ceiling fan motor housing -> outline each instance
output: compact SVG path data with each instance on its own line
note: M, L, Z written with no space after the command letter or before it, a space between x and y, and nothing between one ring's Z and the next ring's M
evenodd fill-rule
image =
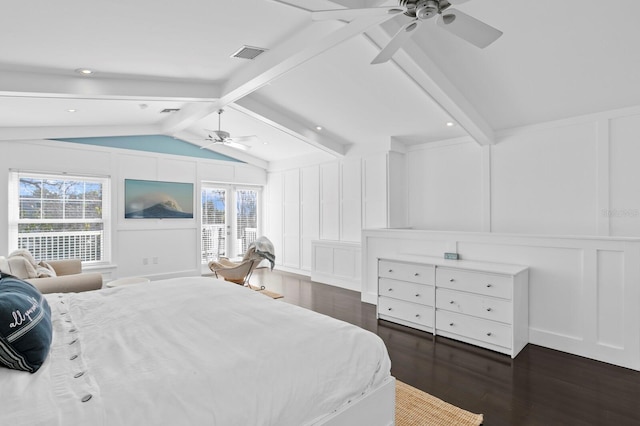
M434 0L424 0L417 3L416 8L416 17L419 19L428 19L438 14L440 10L439 2Z

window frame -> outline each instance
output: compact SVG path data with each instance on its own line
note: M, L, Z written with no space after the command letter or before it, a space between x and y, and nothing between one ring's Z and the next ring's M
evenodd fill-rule
M239 249L236 244L237 236L237 191L245 190L257 192L256 209L256 234L260 237L263 226L263 210L262 206L264 186L260 185L234 184L227 183L206 181L201 183L200 190L200 214L201 220L199 221L200 233L200 257L202 261L202 265L206 265L204 258L202 239L202 218L204 218L202 200L202 193L208 189L222 189L226 190L225 223L227 227L226 244L226 257L234 258L242 255L245 253L239 253L230 255L230 253L236 253Z
M83 260L83 264L92 265L108 264L111 260L111 234L112 224L111 211L112 207L111 198L111 176L95 175L83 173L74 173L12 169L9 171L8 212L9 253L19 248L20 224L63 224L68 223L79 224L102 224L100 259L92 260ZM20 180L26 178L47 180L68 181L97 182L101 184L101 218L86 218L84 213L82 218L56 218L48 219L41 217L36 219L20 218L21 205ZM60 255L52 257L47 254L48 259L42 258L36 260L49 260L69 258L68 256ZM86 206L86 199L83 198L83 206ZM67 205L63 200L63 208ZM64 230L59 233L64 234Z

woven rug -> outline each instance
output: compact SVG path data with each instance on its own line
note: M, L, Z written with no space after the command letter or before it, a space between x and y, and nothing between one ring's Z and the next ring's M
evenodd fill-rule
M450 404L396 379L396 426L449 426L453 425L458 426L480 426L483 422L483 415L469 412Z

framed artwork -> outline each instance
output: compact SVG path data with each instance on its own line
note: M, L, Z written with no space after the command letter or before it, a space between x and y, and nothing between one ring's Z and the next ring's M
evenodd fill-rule
M194 216L194 184L173 182L143 180L125 179L124 184L125 206L125 218L130 219L142 219L149 218L153 219L176 218L185 218L192 219Z

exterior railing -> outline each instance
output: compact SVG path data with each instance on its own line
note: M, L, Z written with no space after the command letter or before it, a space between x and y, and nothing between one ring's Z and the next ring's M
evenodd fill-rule
M201 261L203 264L207 263L211 260L217 259L221 256L226 256L226 236L225 225L221 225L217 224L213 225L206 225L202 224L202 244Z
M29 250L36 260L41 260L81 259L84 262L95 262L104 260L104 237L102 231L86 231L82 232L52 232L30 233L18 233L18 247Z

